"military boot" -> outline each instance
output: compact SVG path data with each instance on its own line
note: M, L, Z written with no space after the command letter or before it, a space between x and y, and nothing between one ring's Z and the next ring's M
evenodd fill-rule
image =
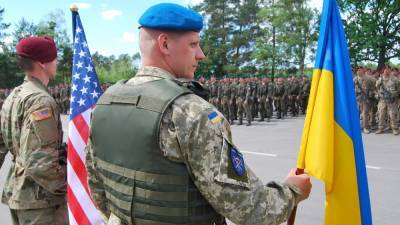
M242 118L239 118L239 124L237 125L242 125L243 123Z
M374 133L378 134L382 134L383 132L384 131L380 128Z
M370 132L370 130L366 128L364 128L363 131L365 134L369 134Z

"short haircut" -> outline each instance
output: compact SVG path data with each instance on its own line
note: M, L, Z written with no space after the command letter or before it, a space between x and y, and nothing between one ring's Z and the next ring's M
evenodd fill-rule
M21 56L17 55L17 59L18 65L23 71L32 71L34 67L34 61L31 59Z

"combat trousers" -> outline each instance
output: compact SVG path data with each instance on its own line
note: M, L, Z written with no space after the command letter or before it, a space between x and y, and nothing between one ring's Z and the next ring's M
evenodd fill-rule
M378 104L378 110L379 120L378 124L379 130L383 130L384 129L386 116L388 114L390 122L391 127L393 131L397 131L398 130L398 126L397 122L398 118L398 102L397 100L391 101L380 100Z
M13 225L68 225L69 223L68 217L67 204L64 204L47 208L35 209L20 210L10 209L12 221Z
M236 119L236 103L235 99L230 99L229 104L229 114L230 118L229 116L230 122L232 122Z
M210 99L210 103L213 104L218 110L222 109L220 107L219 98L215 97L213 97Z
M269 97L267 97L266 102L266 117L269 119L271 119L273 114L273 99Z
M266 96L260 96L262 97L258 99L259 103L259 108L261 120L265 120L263 119L267 117L267 105Z
M244 104L244 108L246 115L248 124L251 124L252 118L252 109L253 103L251 99L246 99L248 100L245 100Z
M221 102L221 111L225 117L225 118L229 120L230 116L229 115L229 98L227 96L223 96Z
M308 100L309 96L302 96L300 102L301 100L301 113L304 114L306 113L307 108L308 104Z
M242 124L244 111L244 103L242 98L237 98L236 103L237 107L237 111L239 122L239 124Z
M373 109L373 102L368 100L366 100L362 102L362 127L365 129L370 129L373 125L374 116Z

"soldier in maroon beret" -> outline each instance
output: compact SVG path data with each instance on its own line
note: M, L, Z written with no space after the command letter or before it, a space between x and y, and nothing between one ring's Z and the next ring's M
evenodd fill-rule
M10 207L13 225L43 224L68 225L68 220L66 202L66 155L65 150L62 146L62 129L59 109L56 102L47 89L48 82L55 77L57 68L57 50L53 39L46 37L28 37L21 40L16 47L16 52L18 56L18 63L26 76L23 84L15 88L5 101L1 113L1 127L5 148L0 148L0 168L4 161L4 156L10 151L13 161L3 192L2 202Z

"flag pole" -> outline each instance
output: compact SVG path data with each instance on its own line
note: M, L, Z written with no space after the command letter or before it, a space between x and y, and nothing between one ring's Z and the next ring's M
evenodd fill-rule
M76 25L76 16L78 12L79 9L77 5L76 4L72 4L70 7L70 8L72 15L72 28L73 40L73 44L75 41Z
M297 206L295 206L292 211L292 213L291 213L289 218L287 222L287 225L294 225L296 215L297 211ZM304 169L297 168L296 171L296 175L299 175L304 173Z

